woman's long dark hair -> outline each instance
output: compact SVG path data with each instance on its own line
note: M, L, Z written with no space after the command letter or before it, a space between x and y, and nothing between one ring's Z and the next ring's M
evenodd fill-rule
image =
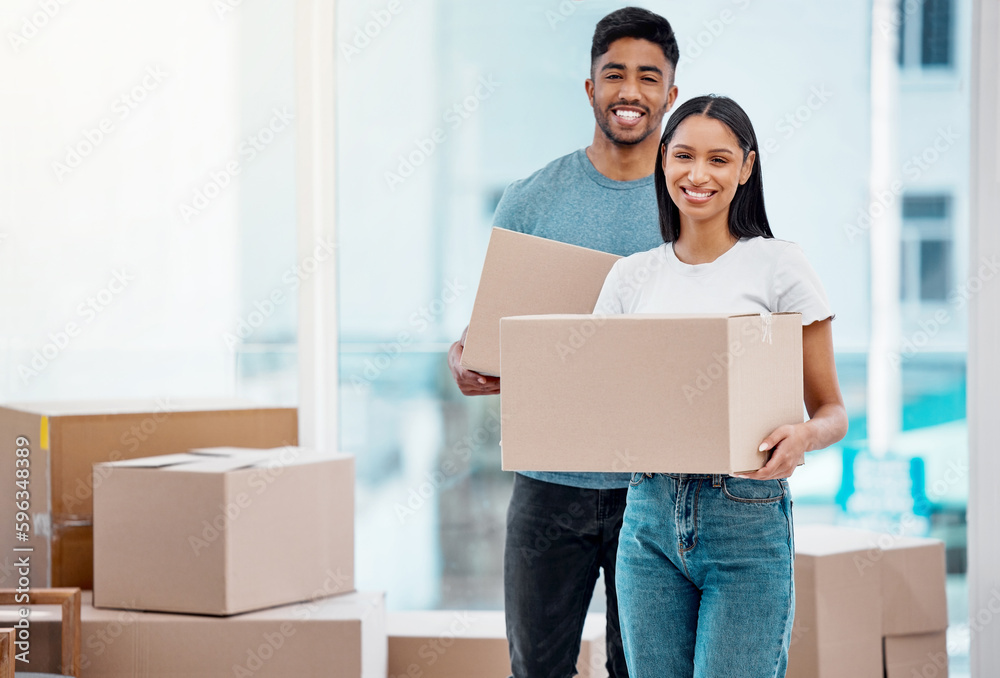
M729 209L729 231L736 238L761 236L769 238L773 237L766 214L763 195L760 156L757 139L751 122L745 111L733 99L718 95L706 95L689 100L683 104L670 116L660 141L655 170L655 187L659 211L660 230L665 243L676 241L680 235L680 217L678 208L669 195L663 168L664 150L668 145L680 123L691 115L703 115L720 121L730 129L737 139L745 161L750 151L754 151L756 156L749 179L738 187Z

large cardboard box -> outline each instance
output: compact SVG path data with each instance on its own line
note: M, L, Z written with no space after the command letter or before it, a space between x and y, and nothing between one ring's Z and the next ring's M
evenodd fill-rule
M501 320L503 379L501 398L502 460L504 470L725 473L755 470L766 464L768 453L757 450L762 440L780 425L803 422L802 329L799 314L749 315L563 315L512 317Z
M948 678L948 659L946 630L929 633L900 636L889 636L884 638L885 668L885 678L913 678L914 676L928 678Z
M511 672L503 611L452 611L393 612L388 614L389 656L389 678L498 678L507 678ZM593 614L586 618L576 673L581 678L606 678L605 615Z
M240 678L386 678L386 649L384 593L361 592L326 598L226 618L99 609L91 606L88 592L82 608L81 659L83 678L217 678L224 676Z
M461 364L464 368L492 376L500 376L500 319L505 316L562 313L589 313L593 311L607 275L619 256L503 229L493 228L464 346Z
M12 586L13 547L31 547L31 586L92 588L92 463L182 452L197 447L232 445L259 449L298 444L297 415L295 408L269 408L238 400L166 400L152 401L93 401L11 404L0 407L0 477L16 480L16 449L28 450L29 470L27 486L30 495L28 543L17 541L15 529L16 508L13 502L0 502L0 586Z
M308 599L324 581L336 580L336 586L327 594L354 591L354 457L289 447L273 450L223 448L198 450L191 453L96 464L94 474L101 479L94 492L94 606L101 607L222 615L226 615Z
M878 539L875 544L883 554L882 575L885 604L883 619L883 634L887 636L906 636L944 631L948 628L945 546L941 540L924 538L891 536Z
M947 630L948 625L945 549L944 543L936 539L885 534L855 528L813 525L797 529L796 536L801 532L809 539L827 539L852 544L865 551L854 558L855 565L860 572L876 571L882 582L883 609L881 635L886 636L907 636Z
M884 603L881 576L881 561L875 561L871 567L859 567L860 560L866 558L869 550L868 543L850 532L823 526L800 526L795 529L795 582L796 608L790 648L787 678L883 678L882 643L882 611Z

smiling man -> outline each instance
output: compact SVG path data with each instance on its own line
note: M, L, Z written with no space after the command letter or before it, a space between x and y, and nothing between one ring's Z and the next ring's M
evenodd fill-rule
M663 118L678 97L673 81L678 58L677 42L668 20L644 9L629 7L608 14L596 27L591 49L591 73L584 86L597 123L591 145L555 160L531 176L509 185L495 211L494 226L625 256L662 245L653 176ZM628 676L622 649L615 584L615 560L630 474L518 472L508 512L504 565L505 608L513 678L568 678L575 675L583 625L598 575L603 569L607 603L607 667L610 678ZM463 369L460 364L465 335L449 351L449 366L460 389L466 395L499 394L500 380Z

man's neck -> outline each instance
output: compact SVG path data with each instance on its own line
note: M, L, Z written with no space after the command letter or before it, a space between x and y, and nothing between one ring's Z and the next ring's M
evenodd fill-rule
M598 172L612 180L621 181L630 181L650 176L654 171L659 142L658 136L652 134L640 143L632 145L619 145L609 140L599 128L595 126L595 134L593 142L586 150L587 156Z

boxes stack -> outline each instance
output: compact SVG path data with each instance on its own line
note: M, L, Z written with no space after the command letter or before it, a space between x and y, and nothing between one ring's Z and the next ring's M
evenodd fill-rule
M386 643L383 593L349 593L230 617L198 616L95 608L86 593L82 609L81 664L83 678L206 678L233 677L382 678L386 675Z
M387 655L384 594L354 591L354 458L348 455L319 453L297 447L297 411L290 408L263 408L235 401L60 403L0 407L0 436L16 449L0 454L0 464L15 478L15 459L28 459L30 507L0 509L29 539L8 545L30 555L32 587L75 586L85 589L81 631L82 675L99 677L233 676L321 676L385 678Z
M945 567L943 543L938 540L884 535L857 529L812 525L795 528L796 556L795 566L796 612L789 656L788 678L820 678L846 676L861 678L910 678L915 668L918 675L947 676Z
M417 675L423 678L507 678L511 672L503 611L428 611L389 613L387 622L389 641L389 678L410 678ZM580 652L576 667L579 678L606 678L605 618L603 614L591 614L585 621Z
M190 453L97 464L93 474L104 479L94 492L95 606L194 614L228 615L306 600L332 580L324 593L330 595L354 590L354 457L322 454L301 448L289 447L272 450L221 448L195 450Z
M298 443L297 411L293 408L262 407L236 400L165 401L79 402L11 404L0 407L0 478L15 478L15 449L28 449L29 527L27 544L15 541L15 534L5 529L0 535L0 549L9 555L15 547L31 546L31 586L93 588L92 508L93 483L92 467L94 463L184 452L192 448L229 445L253 448L270 448ZM0 503L0 521L7 526L15 524L16 507L13 502ZM9 563L0 563L0 586L8 586Z
M94 592L83 618L83 637L99 638L103 628L116 623L125 639L90 657L84 676L126 676L139 665L147 676L208 676L228 674L262 676L330 676L383 678L387 666L383 593L354 593L354 457L291 447L264 450L237 448L197 449L184 453L94 465Z
M942 678L948 676L947 632L948 622L946 592L946 564L944 543L937 540L900 536L879 544L884 554L882 567L883 589L885 593L885 604L883 610L883 641L886 678L911 678L914 674Z

